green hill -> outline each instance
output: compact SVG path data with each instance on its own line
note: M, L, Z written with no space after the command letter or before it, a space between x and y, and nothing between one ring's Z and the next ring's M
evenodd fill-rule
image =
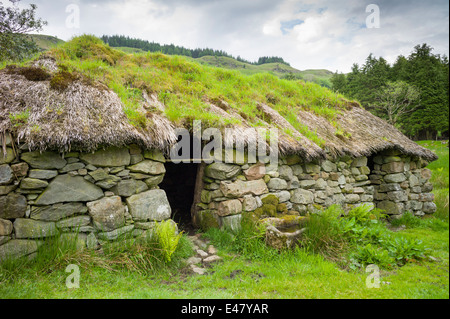
M233 58L224 56L205 56L198 58L192 58L186 57L187 59L198 62L202 64L217 67L233 70L237 70L247 75L266 72L270 73L280 78L302 79L309 82L313 82L325 87L331 87L330 79L333 73L331 71L323 69L310 69L301 71L283 63L268 63L257 65L239 61ZM55 47L60 44L64 43L64 41L53 36L37 34L30 34L31 37L42 51L45 51ZM130 47L116 47L114 48L129 54L146 52L144 50Z
M57 46L58 45L64 43L64 41L56 37L47 35L35 34L31 34L29 35L37 45L42 51L45 51Z
M331 71L323 69L310 69L302 71L294 68L283 63L268 63L257 65L239 61L233 58L224 56L204 56L199 58L195 58L185 57L185 58L205 65L240 71L243 74L249 75L266 72L270 73L280 78L302 79L309 82L313 82L325 87L331 88L330 79L333 73ZM116 47L114 48L129 54L132 53L141 53L146 51L137 48L123 47Z

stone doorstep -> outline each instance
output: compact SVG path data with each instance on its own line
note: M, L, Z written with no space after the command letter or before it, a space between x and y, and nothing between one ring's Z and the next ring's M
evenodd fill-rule
M204 275L206 272L206 267L210 267L212 263L222 260L220 256L216 255L217 249L212 245L208 245L209 240L204 240L200 238L202 234L197 234L193 236L188 236L188 238L193 244L194 248L196 252L196 255L191 257L187 259L187 263L190 267L193 272L200 275ZM204 249L197 248L199 247Z

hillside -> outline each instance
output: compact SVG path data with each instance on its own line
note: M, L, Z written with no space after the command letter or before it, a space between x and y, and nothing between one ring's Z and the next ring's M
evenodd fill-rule
M37 34L31 34L29 35L37 45L42 51L45 51L57 46L58 45L64 43L64 41L56 37L47 35Z
M268 63L257 65L239 61L234 58L225 56L203 56L199 58L186 58L206 65L233 70L237 70L247 75L265 72L270 73L280 78L289 78L302 79L308 82L313 82L325 87L331 88L331 84L330 79L333 74L331 71L323 69L310 69L302 71L283 63ZM42 51L45 51L55 47L60 44L64 43L64 41L53 36L37 34L30 34L31 37ZM116 49L128 54L139 53L144 53L145 51L139 48L127 47L113 47Z
M313 82L325 87L331 88L331 84L330 80L333 74L331 71L323 69L310 69L302 71L282 63L266 63L258 65L242 62L230 57L222 56L203 56L199 58L184 57L187 59L206 65L228 69L232 70L236 70L244 74L249 75L266 72L270 73L280 78L302 79L308 82ZM146 51L137 48L122 47L114 47L126 53L142 53Z

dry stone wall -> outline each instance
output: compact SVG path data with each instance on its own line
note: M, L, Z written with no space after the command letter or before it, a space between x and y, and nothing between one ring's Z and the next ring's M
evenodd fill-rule
M7 141L6 156L0 157L0 260L12 257L33 255L45 238L59 236L64 239L73 239L76 235L80 247L96 248L102 242L114 240L124 234L141 236L153 231L157 222L170 219L172 213L165 191L158 188L165 175L165 158L160 152L153 150L143 150L135 145L120 148L111 147L91 153L72 152L61 155L55 152L29 152L24 145L14 152L11 142ZM255 164L244 163L232 164L215 162L206 166L196 220L202 228L217 227L239 228L244 214L248 213L258 217L302 216L319 211L334 204L342 205L346 211L355 206L365 204L385 210L388 214L397 217L408 210L419 216L432 213L436 210L430 182L431 172L425 168L427 162L390 150L371 157L328 159L322 161L306 163L297 155L281 158L277 165L259 162Z
M112 147L92 153L71 152L62 156L55 152L28 152L24 144L16 157L13 151L12 145L8 141L6 157L0 157L0 261L7 258L34 254L45 238L57 236L64 239L77 238L79 247L95 248L104 241L114 240L125 233L135 237L145 235L152 231L158 221L170 219L171 209L164 191L158 188L158 184L162 181L165 173L164 156L156 151L144 151L134 145L122 148Z
M432 192L433 187L429 180L431 176L431 171L425 167L428 163L420 159L403 155L399 152L390 150L379 154L373 158L373 163L374 169L369 177L375 187L374 198L378 208L382 209L394 217L400 217L405 211L409 211L418 216L435 213L437 207L434 202L434 195Z
M432 186L428 181L432 173L424 167L427 163L419 159L412 159L395 151L388 151L371 158L363 157L356 158L344 157L335 160L330 156L324 161L307 163L295 155L280 159L279 165L274 166L269 163L241 164L212 163L206 167L202 194L198 214L199 223L203 228L214 227L228 227L233 229L239 227L243 214L249 213L260 218L276 217L292 215L301 216L318 211L334 204L341 205L347 212L350 208L364 204L382 209L388 214L397 217L406 211L410 211L419 216L436 211L436 206L433 202Z

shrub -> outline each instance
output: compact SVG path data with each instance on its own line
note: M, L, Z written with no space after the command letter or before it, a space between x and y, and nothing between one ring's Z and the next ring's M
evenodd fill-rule
M394 261L392 257L390 256L388 251L382 248L375 246L371 244L367 244L364 246L357 246L355 253L351 255L351 262L350 268L355 269L358 267L364 267L370 264L374 264L381 268L385 268L387 269L391 268Z
M425 254L428 249L424 247L422 241L415 239L409 239L402 237L396 237L387 242L387 246L391 256L394 258L399 265L402 265L409 261L419 260L424 258Z
M347 217L350 218L355 218L355 221L362 224L371 223L377 223L379 219L385 218L386 215L382 214L382 211L371 206L366 204L364 204L353 208L348 212Z
M162 250L165 260L169 262L171 261L171 256L175 251L177 247L179 241L183 233L176 234L176 226L171 220L167 220L163 221L157 226L156 231L157 236L159 245Z

